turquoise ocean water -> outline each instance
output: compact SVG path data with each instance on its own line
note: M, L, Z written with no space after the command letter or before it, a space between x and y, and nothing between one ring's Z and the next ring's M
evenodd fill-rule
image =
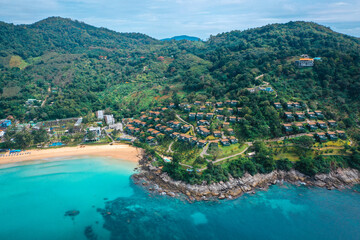
M193 239L355 239L360 239L360 200L359 187L351 190L331 191L317 188L297 187L291 185L273 186L267 191L259 191L253 195L245 195L239 199L216 202L199 202L191 204L184 200L152 195L132 183L130 177L136 165L133 163L105 158L84 158L68 161L40 161L23 164L0 165L0 240L45 239ZM80 210L79 216L71 217L63 215L70 210Z

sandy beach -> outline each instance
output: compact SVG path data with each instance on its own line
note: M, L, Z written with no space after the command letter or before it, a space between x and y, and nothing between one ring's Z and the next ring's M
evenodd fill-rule
M86 156L97 156L110 157L124 160L128 161L137 162L140 158L143 151L142 149L133 147L125 144L118 144L114 145L98 145L84 146L55 148L53 149L28 150L20 153L21 154L13 154L9 156L9 152L4 156L0 157L0 164L3 164L36 160L63 157Z

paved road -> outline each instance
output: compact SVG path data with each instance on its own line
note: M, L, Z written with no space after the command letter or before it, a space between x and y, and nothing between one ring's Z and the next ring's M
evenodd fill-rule
M285 138L290 139L290 138L294 138L306 135L308 133L300 133L302 134L298 134L286 136L278 138L276 138L263 141L266 142L272 142L281 141L285 139Z
M175 141L171 142L168 148L167 152L173 153L173 151L171 149L172 146L174 142Z
M200 154L200 157L204 157L204 155L208 155L207 152L208 149L210 144L208 143L207 142L206 146L205 146Z
M186 124L190 125L193 131L193 133L195 133L195 129L193 125L187 122L183 119L177 114L176 113L176 117L182 122Z
M248 150L248 148L253 144L251 143L246 143L248 146L242 151L236 154L226 157L219 159L218 158L215 162L214 160L213 163L217 163L223 161L237 156L242 154ZM207 169L207 167L206 167L204 168L199 170L202 171Z
M102 129L109 138L111 139L113 145L115 142L111 135L107 132L105 127L103 128Z

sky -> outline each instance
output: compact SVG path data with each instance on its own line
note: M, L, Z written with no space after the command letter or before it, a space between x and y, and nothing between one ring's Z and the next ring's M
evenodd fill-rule
M360 37L360 0L249 0L0 0L0 21L17 24L30 24L51 16L58 16L78 20L97 27L103 27L120 32L137 32L144 33L152 37L159 39L180 35L187 35L199 37L205 41L210 35L235 30L245 30L251 28L263 26L272 23L283 23L300 20L315 22L329 27L335 31L358 37Z

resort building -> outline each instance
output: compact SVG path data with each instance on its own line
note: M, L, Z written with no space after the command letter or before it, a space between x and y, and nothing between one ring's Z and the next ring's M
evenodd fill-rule
M189 120L191 121L195 121L196 117L196 113L190 113L189 116Z
M295 115L297 120L300 121L304 121L305 119L305 114L302 112L296 112Z
M205 117L207 120L211 120L214 116L216 114L212 113L207 113Z
M210 125L210 123L206 120L200 120L196 123L200 126Z
M229 140L227 139L221 139L220 141L223 146L230 146L231 145Z
M221 137L221 131L214 131L213 133L214 137Z
M300 58L299 60L295 61L295 65L298 67L313 67L314 65L314 59L310 58Z
M310 120L316 120L317 118L315 113L313 112L308 112L307 115Z
M324 116L322 112L320 111L315 111L315 115L316 115L318 119L324 119Z
M337 141L338 139L338 138L335 132L327 132L326 134L331 141Z
M96 111L96 114L95 112L97 119L101 120L104 119L104 110L97 110L99 111Z
M238 143L238 139L237 139L233 136L231 136L230 139L231 144L235 144Z
M310 122L308 123L309 129L310 131L314 131L318 129L316 122Z
M224 116L222 115L218 115L216 116L218 120L223 121L224 120Z
M206 145L207 141L205 140L200 140L197 142L197 146L201 148L202 148Z
M283 128L285 132L285 133L289 133L293 132L293 129L291 124L283 124Z
M110 125L115 124L115 120L113 116L114 115L105 115L104 118L107 125Z
M285 114L284 115L286 120L289 121L293 121L294 119L294 117L292 113L290 112L285 112Z
M315 134L317 135L315 135L318 141L322 142L326 142L327 140L326 134L322 132L318 133Z
M347 137L345 131L341 131L339 130L335 132L338 134L339 138L344 139L348 138Z
M188 132L191 128L191 126L189 125L184 125L181 127L181 131L184 133Z
M281 103L277 102L275 104L274 102L274 107L277 109L282 109L282 107Z
M329 127L333 127L331 128L337 127L337 122L333 120L328 120L328 123Z
M234 123L236 122L237 118L234 116L230 116L229 118L229 122Z
M295 125L298 132L305 132L306 131L304 126L303 123L296 123Z
M197 121L198 120L202 120L204 117L204 113L198 112L196 116Z
M238 103L238 101L236 100L231 100L230 106L231 104L232 107L236 107Z
M324 130L328 128L325 122L321 121L318 121L317 124L319 127L320 128Z

